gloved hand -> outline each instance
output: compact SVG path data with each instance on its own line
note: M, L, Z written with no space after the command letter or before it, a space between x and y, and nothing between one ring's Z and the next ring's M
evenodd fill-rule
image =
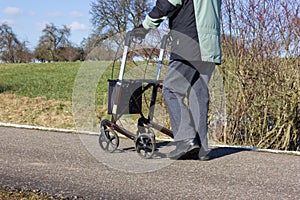
M139 26L133 29L131 35L132 33L132 36L137 38L144 39L146 35L149 31L150 30L145 29L141 23Z

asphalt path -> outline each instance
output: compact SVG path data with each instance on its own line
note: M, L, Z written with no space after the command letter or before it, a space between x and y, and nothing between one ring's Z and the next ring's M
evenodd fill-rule
M59 194L64 197L80 196L86 199L300 199L300 156L268 153L226 148L217 148L212 151L213 160L207 161L198 161L191 157L183 160L171 161L162 154L159 158L145 161L134 152L134 143L130 140L121 140L120 150L111 154L107 154L90 147L89 141L97 143L98 136L60 133L0 127L0 187L17 187L40 191L52 195ZM158 166L151 171L139 163L145 163L149 166ZM137 170L128 170L136 165L131 163L136 163ZM160 146L157 152L162 151L164 145ZM109 157L114 162L105 162ZM97 157L98 154L106 156Z

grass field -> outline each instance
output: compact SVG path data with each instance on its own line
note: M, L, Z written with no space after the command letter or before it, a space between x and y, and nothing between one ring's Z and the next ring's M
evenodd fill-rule
M32 98L39 97L44 97L48 99L52 99L64 101L71 101L72 93L73 86L76 75L81 63L45 63L41 64L0 64L0 92L6 92L13 93L20 96L24 96Z
M17 64L8 64L0 63L0 122L4 122L42 126L58 128L74 128L74 112L76 115L77 103L84 104L94 104L95 107L93 111L98 119L94 122L95 127L102 118L107 118L108 84L107 80L112 78L117 79L120 63L116 63L114 73L114 77L111 77L112 71L112 62L73 62L71 63L39 63ZM145 67L137 64L128 63L125 78L143 78ZM147 69L151 72L148 78L154 77L156 66L151 69ZM82 107L79 114L84 118L88 113L84 114L86 108Z
M77 62L72 63L48 63L12 64L0 64L0 121L5 122L25 124L64 128L73 128L72 109L72 98L74 86L78 71L82 68L83 63ZM99 77L99 83L96 92L96 106L98 110L102 107L106 100L103 97L107 90L107 80L110 74L111 68L107 67L101 77Z

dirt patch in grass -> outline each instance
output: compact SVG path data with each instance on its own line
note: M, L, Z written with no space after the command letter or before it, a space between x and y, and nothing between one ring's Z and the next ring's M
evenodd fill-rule
M52 196L39 194L32 192L12 192L8 191L0 190L0 199L3 200L53 200L59 199L61 198L50 197Z
M72 103L67 101L50 100L42 97L32 98L20 96L14 94L6 93L0 93L0 122L17 124L39 126L47 127L52 128L60 128L76 130L77 127L75 127L72 109ZM135 134L137 130L137 124L138 116L134 115L123 115L118 121L118 125ZM93 123L94 130L88 130L91 131L97 131L101 121L106 118L110 120L110 116L107 113L107 106L101 105L103 106L96 106L95 117L98 119ZM155 131L157 138L165 138L165 136L158 131ZM163 122L164 120L159 118L155 120L159 123ZM84 118L82 122L87 122ZM160 117L165 115L159 114Z
M60 193L55 194L51 195L46 193L44 193L39 190L32 190L25 188L0 186L0 200L67 200L65 199L72 200L82 200L85 198L78 196L65 196L64 194Z
M56 128L64 128L73 129L74 127L73 119L71 102L64 102L55 100L51 100L44 98L40 97L34 98L22 97L12 94L1 93L0 96L0 121L3 122L21 124L41 126Z

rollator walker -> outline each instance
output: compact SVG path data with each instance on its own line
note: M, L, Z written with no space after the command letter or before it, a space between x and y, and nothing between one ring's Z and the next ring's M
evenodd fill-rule
M124 49L118 79L114 80L108 80L109 85L108 92L108 114L111 114L111 120L106 119L101 121L99 141L100 147L106 152L113 152L119 147L119 137L117 133L121 134L134 141L135 145L135 149L139 156L147 159L151 158L156 150L155 134L153 129L157 130L173 139L172 131L165 127L153 121L155 105L156 103L158 89L162 87L162 81L159 79L163 60L168 39L168 35L164 35L161 41L158 62L156 70L156 74L154 79L138 79L134 80L130 79L124 79L124 71L125 71L129 48L135 38L130 31L126 34ZM118 125L117 122L123 114L139 114L139 116L137 127L137 132L133 133ZM144 116L142 109L143 94L148 90L150 90L151 94L150 106L148 112L148 116Z

